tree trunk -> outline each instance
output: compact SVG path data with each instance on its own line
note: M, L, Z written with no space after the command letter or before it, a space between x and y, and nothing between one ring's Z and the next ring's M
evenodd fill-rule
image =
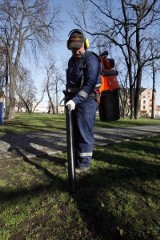
M134 101L135 101L134 117L136 120L138 117L138 115L140 107L139 101L140 91L140 87L137 87L136 89Z
M9 108L6 111L6 119L9 120L13 119L15 114L15 87L16 71L17 69L14 68L12 64L12 68L10 64L9 73L10 78L9 79L10 81L8 85L9 89L8 104L7 108Z
M49 88L47 86L47 94L49 99L50 105L49 113L51 110L52 108L52 112L54 115L55 111L55 107L50 94Z
M135 93L135 97L134 101L135 101L134 118L136 119L138 118L138 114L140 110L140 100L139 102L141 87L142 71L140 67L138 68L137 77L136 86Z
M10 101L8 110L7 114L6 119L9 120L13 119L15 114L15 99L13 95L11 95L13 96L8 99L10 100L9 103Z
M130 85L130 119L133 119L134 117L134 90L133 86Z
M151 119L154 119L155 117L155 70L153 66L153 83L152 96L152 106Z
M57 81L56 84L56 113L58 113L58 92Z

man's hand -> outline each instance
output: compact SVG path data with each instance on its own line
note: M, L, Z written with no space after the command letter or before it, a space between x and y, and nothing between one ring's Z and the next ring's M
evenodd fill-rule
M68 106L68 108L70 111L75 109L75 105L74 101L70 100L66 103L66 106Z

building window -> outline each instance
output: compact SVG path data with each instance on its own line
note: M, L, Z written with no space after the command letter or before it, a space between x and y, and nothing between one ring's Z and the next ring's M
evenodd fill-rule
M145 106L143 106L143 109L145 109Z

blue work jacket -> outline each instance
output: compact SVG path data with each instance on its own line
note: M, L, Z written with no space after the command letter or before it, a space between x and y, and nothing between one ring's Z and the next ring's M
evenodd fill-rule
M72 56L69 61L68 63L67 76L66 90L67 94L71 94L72 96L72 100L77 104L82 102L92 94L96 88L100 87L101 81L101 76L100 78L101 70L101 65L97 56L93 53L86 51L82 56L81 58L76 61L74 57Z

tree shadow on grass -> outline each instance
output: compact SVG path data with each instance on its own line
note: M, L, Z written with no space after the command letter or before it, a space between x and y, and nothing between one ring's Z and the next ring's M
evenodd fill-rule
M41 176L41 180L47 181L49 182L44 184L40 184L37 182L32 182L30 186L26 188L25 186L21 185L21 181L20 181L17 173L17 182L16 182L18 185L17 189L11 188L12 189L3 188L0 191L0 198L3 202L7 202L13 199L17 199L21 200L21 196L22 197L26 195L33 195L33 196L41 193L44 191L51 189L54 191L59 190L63 191L61 192L65 192L67 191L68 183L58 176L58 174L55 175L46 168L40 165L40 161L36 159L30 159L25 156L21 151L17 149L17 153L18 151L20 156L22 157L20 161L25 162L30 165L35 167L40 173L41 174L36 177L40 178ZM51 161L56 162L62 164L63 160L57 157L50 157L49 160L53 159ZM12 173L13 172L9 173L14 175L14 172Z
M143 182L151 180L160 179L160 166L150 162L146 162L139 159L135 159L130 156L125 157L120 155L108 153L95 150L94 157L97 161L102 161L108 164L108 168L97 167L92 169L91 172L77 179L76 192L71 196L74 200L81 216L90 234L88 235L77 227L77 232L82 231L81 235L75 235L75 239L79 240L83 239L111 240L118 240L122 239L129 240L138 240L143 239L152 240L156 240L148 230L140 226L138 229L134 226L136 221L133 216L125 216L125 210L123 207L124 198L119 193L119 188L121 193L127 196L128 191L133 195L137 195L137 198L141 200L144 195L150 197L152 193L142 188ZM28 190L23 188L18 191L11 191L6 194L6 198L3 198L3 201L8 201L13 198L19 197L19 202L22 196L30 194L34 196L47 190L66 192L68 191L68 184L67 179L64 179L59 176L52 173L46 168L42 167L38 162L27 158L19 148L15 149L22 158L22 160L40 170L51 182L46 186L31 186ZM48 156L48 160L55 162L56 164L62 166L64 161L59 158ZM136 150L137 146L133 147L133 143L126 143L125 146L130 151ZM136 217L141 223L140 219L147 221L141 215L140 209L135 209L138 211ZM72 224L70 227L70 239L73 239L73 234L74 230ZM114 202L110 204L111 199L110 195L112 192ZM154 146L150 147L149 151L155 151ZM66 206L66 212L64 208L64 215L68 212L67 205ZM117 216L116 211L120 206L122 209L117 211ZM141 182L139 186L137 186L137 181ZM145 148L145 145L141 144L141 147ZM153 220L158 221L157 220L153 215ZM44 153L39 152L39 156Z
M14 158L21 156L22 152L24 156L35 157L39 157L44 156L50 158L51 154L53 154L60 151L66 151L66 137L64 133L54 132L53 133L49 132L29 132L31 133L19 134L18 133L12 134L6 134L0 137L2 142L3 140L3 144L7 144L10 146L5 146L10 153L13 159Z
M94 158L107 163L108 167L103 169L100 167L94 170L88 175L78 181L77 186L77 191L74 197L77 203L77 207L78 207L84 220L92 233L100 237L99 239L115 240L120 239L135 240L145 239L156 240L157 238L153 236L153 232L149 228L153 229L157 227L160 220L160 214L150 207L144 200L154 198L160 202L158 195L153 190L149 189L145 186L145 182L153 182L160 179L160 164L155 164L151 162L146 162L128 155L129 156L121 156L117 157L117 154L102 152L96 151L94 153ZM135 216L132 217L131 213L126 212L125 208L127 204L127 199L123 198L130 196L140 203L134 205ZM128 149L133 150L133 143L127 143ZM113 203L107 201L111 201L111 200L110 194L113 194ZM151 147L152 153L155 149ZM143 145L144 149L145 145Z
M48 184L44 185L42 184L34 183L28 188L21 186L17 189L11 189L7 190L6 188L2 188L0 198L4 201L10 201L10 199L15 198L29 194L34 194L42 192L47 188L47 189L51 188L60 189L63 191L67 191L67 181L62 180L62 178L58 176L58 174L54 175L54 171L50 172L46 167L41 166L41 161L44 159L54 164L54 166L64 166L65 160L56 156L56 152L60 152L65 149L66 139L63 135L61 139L62 143L60 145L60 135L55 132L54 138L51 132L47 132L44 133L40 132L34 132L36 133L31 132L26 134L6 134L1 136L1 140L5 146L7 152L4 155L4 159L0 160L2 166L6 167L8 163L12 169L12 162L16 162L13 164L22 164L25 162L30 165L35 167L41 173L41 177L45 176L46 180L49 180ZM6 178L12 179L15 173L11 170ZM16 184L19 185L21 181L17 177ZM50 155L47 151L48 149L52 151ZM36 146L40 146L39 150ZM7 158L9 154L10 158ZM13 176L8 176L12 174Z

